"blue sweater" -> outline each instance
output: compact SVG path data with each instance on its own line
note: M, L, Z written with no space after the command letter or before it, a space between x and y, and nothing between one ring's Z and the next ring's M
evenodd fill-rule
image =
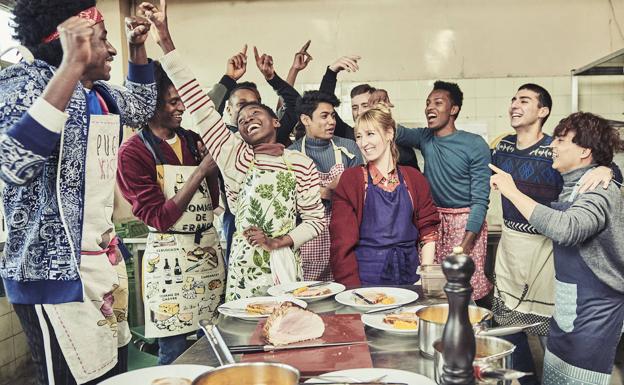
M65 119L58 119L60 112L39 97L53 75L54 68L42 61L36 60L32 63L21 62L0 72L0 177L6 184L2 195L8 232L4 256L0 261L0 271L11 303L27 304L62 303L83 300L83 290L79 272L84 203L85 164L90 112L86 102L86 94L82 84L78 83L65 111ZM126 88L113 88L102 82L96 82L94 87L104 99L111 113L120 114L121 126L141 127L155 110L156 94L152 64L144 65L130 65Z
M334 151L330 141L328 140L317 139L306 137L306 145L305 154L312 159L315 163L319 172L326 173L336 164ZM360 165L364 163L361 153L357 145L354 140L334 136L333 141L336 146L343 147L355 156L351 158L341 152L342 160L343 165L348 168ZM303 137L292 144L289 149L300 151L302 150L302 143Z
M466 231L478 233L485 220L489 199L490 188L489 183L491 172L488 166L490 162L490 150L484 139L475 134L459 130L452 134L444 137L436 137L431 129L423 128L409 129L398 125L395 140L398 145L414 147L420 149L425 161L424 173L431 186L431 192L437 206L445 208L461 208L470 207L470 213L466 227Z

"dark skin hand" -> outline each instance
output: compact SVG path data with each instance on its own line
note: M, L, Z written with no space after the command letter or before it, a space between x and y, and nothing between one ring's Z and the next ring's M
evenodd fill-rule
M181 212L182 211L186 210L187 206L198 189L203 180L207 178L216 178L218 170L216 163L206 150L200 140L197 144L203 155L203 159L185 183L182 188L172 199Z
M290 247L294 244L292 238L287 235L281 237L273 238L268 237L261 229L255 226L251 226L243 231L243 234L247 240L250 245L259 247L267 251L271 251L277 249L285 247Z
M472 249L472 248L477 237L477 234L473 232L467 231L466 231L463 239L461 244L459 245L462 247L463 251L465 254L469 254Z

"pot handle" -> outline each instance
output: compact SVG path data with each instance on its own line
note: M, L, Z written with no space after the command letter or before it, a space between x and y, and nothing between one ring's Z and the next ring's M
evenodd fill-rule
M235 363L234 359L227 345L223 339L221 335L216 326L212 324L206 319L199 320L199 325L202 329L206 335L206 337L212 348L218 360L220 365L232 364Z

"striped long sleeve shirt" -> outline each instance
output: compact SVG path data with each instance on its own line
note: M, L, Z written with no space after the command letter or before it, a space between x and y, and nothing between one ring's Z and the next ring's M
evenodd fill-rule
M284 150L283 156L273 156L265 154L254 154L252 147L242 140L239 134L232 133L216 110L212 101L203 90L193 74L183 61L175 49L161 59L162 66L172 81L193 121L194 125L211 155L215 160L224 178L227 200L233 212L237 212L237 197L251 165L261 170L286 170L290 167L296 176L296 209L301 222L288 234L293 240L293 248L297 249L304 243L318 236L323 229L324 210L320 197L320 182L318 172L312 160L298 151Z

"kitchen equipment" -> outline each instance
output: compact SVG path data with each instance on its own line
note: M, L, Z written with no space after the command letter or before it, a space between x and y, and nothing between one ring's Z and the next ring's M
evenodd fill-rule
M241 384L252 385L297 385L299 382L299 371L295 368L289 365L279 363L265 362L243 363L234 363L234 359L216 327L206 320L200 320L199 323L205 334L214 352L222 366L201 375L194 380L192 385L237 385Z
M360 314L320 314L326 329L319 339L300 342L296 344L309 344L316 343L320 344L362 341L362 343L339 346L302 349L295 352L286 350L258 353L244 354L241 359L242 362L263 362L268 361L288 364L299 369L303 376L314 376L331 371L354 368L372 368L372 362L363 323L360 318ZM264 341L262 337L262 330L265 320L259 322L253 334L249 340L249 344L262 344Z
M369 341L348 341L350 342L330 343L319 343L296 345L286 345L282 346L268 345L246 345L230 346L229 349L232 354L254 353L265 352L269 352L285 350L299 349L320 348L338 346L359 344L362 343L366 343Z
M495 337L488 337L476 336L476 353L474 362L474 366L486 369L512 369L512 354L515 349L515 345L503 339ZM433 343L434 357L434 377L437 383L440 383L440 379L444 362L442 355L444 348L443 340L439 339ZM481 383L493 383L510 385L511 381L489 381Z
M417 311L416 314L419 318L418 337L419 335L419 347L421 355L427 358L432 358L434 353L432 344L437 340L442 338L443 331L448 317L448 304L438 304L425 307ZM469 306L468 311L470 322L474 325L479 324L486 314L490 314L490 318L482 322L490 324L492 312L484 308L473 306Z
M475 327L475 335L480 336L502 336L514 334L522 331L526 329L541 325L542 321L537 323L527 324L521 324L504 326L489 328L486 326L479 327Z
M442 266L438 264L434 265L421 265L418 272L421 277L421 282L423 293L426 297L435 298L446 298L446 294L444 291L444 286L447 281L442 270Z

